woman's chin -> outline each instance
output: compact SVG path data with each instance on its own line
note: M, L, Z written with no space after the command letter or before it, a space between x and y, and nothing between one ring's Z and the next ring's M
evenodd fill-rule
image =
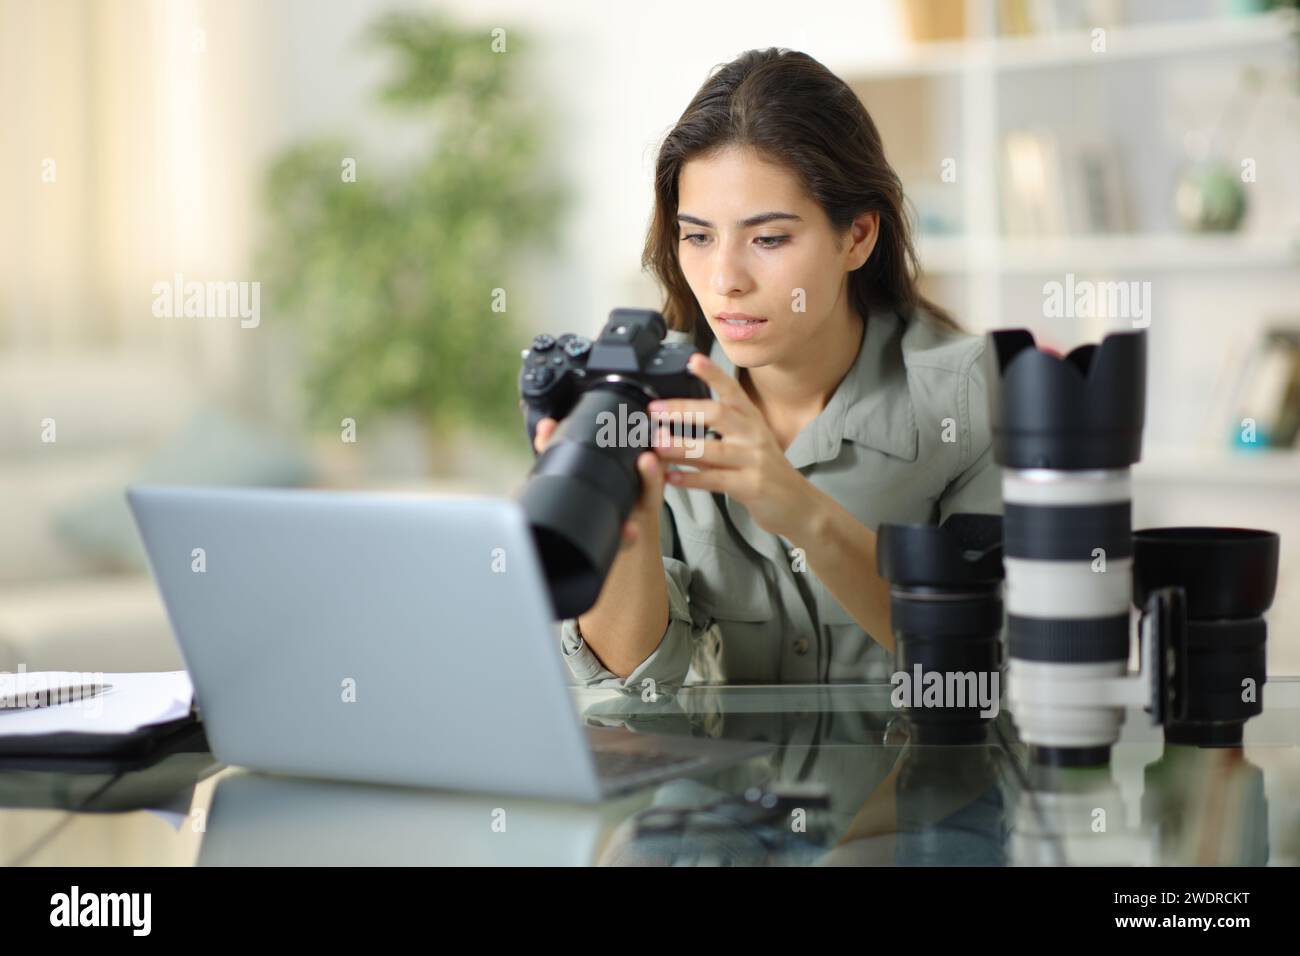
M744 341L732 342L720 339L718 340L724 354L735 368L757 368L771 363L771 348L765 343L757 343L750 341Z

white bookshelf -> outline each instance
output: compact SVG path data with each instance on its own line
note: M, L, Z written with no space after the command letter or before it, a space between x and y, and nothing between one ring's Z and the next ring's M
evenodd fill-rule
M1187 158L1178 153L1172 131L1186 129L1186 76L1209 69L1237 78L1239 66L1294 62L1300 19L1294 10L1207 18L1208 3L1186 21L1096 25L1105 30L1105 52L1094 52L1094 26L1026 36L999 36L998 0L966 0L964 39L901 46L892 57L832 66L863 97L881 129L887 152L919 206L930 198L932 219L958 231L917 235L918 256L929 290L975 332L1038 321L1024 310L1044 281L1073 273L1093 279L1150 279L1171 324L1152 329L1150 348L1183 369L1189 354L1174 338L1202 342L1205 353L1228 358L1260 325L1300 312L1300 215L1262 216L1237 233L1180 233L1172 211L1174 175ZM1123 216L1136 231L1024 237L1003 232L1002 138L1011 128L1059 131L1062 150L1069 150L1076 123L1089 135L1122 144L1136 157ZM1203 444L1214 428L1184 428L1171 444L1170 418L1203 415L1209 403L1183 406L1189 375L1170 373L1168 364L1149 380L1148 425L1160 421L1148 437L1154 450L1139 468L1143 480L1198 488L1208 495L1228 487L1289 488L1300 483L1300 456L1288 453L1241 454ZM1271 174L1296 181L1300 163L1287 139L1283 162L1273 162ZM943 156L960 157L956 186L940 183L937 166ZM1199 363L1195 380L1208 388L1215 377ZM1266 207L1272 194L1262 187L1247 200ZM1228 304L1202 302L1209 291L1228 295ZM1096 326L1078 334L1091 339Z
M1042 36L993 36L987 0L968 0L967 23L979 31L967 39L908 45L886 59L847 67L853 78L863 80L1060 68L1085 64L1101 65L1114 59L1149 58L1254 49L1286 42L1298 27L1294 10L1280 10L1253 16L1196 19L1191 21L1106 27L1106 56L1093 52L1092 30L1073 30Z
M1230 484L1244 491L1251 489L1284 489L1300 487L1300 451L1285 450L1235 451L1206 451L1173 447L1167 448L1157 446L1144 450L1143 459L1133 467L1133 481L1143 484L1217 485Z
M1296 42L1300 19L1292 9L1246 16L1105 26L1105 54L1094 53L1092 28L1029 36L998 36L996 0L966 0L966 39L906 45L888 59L836 65L837 71L858 91L885 90L902 80L924 81L956 98L961 122L962 189L960 234L918 236L918 256L926 276L962 284L957 300L950 302L974 330L1002 326L1004 278L1069 271L1099 273L1187 273L1286 270L1300 265L1300 234L1258 235L1243 233L1199 235L1136 233L1023 238L1002 235L999 172L1001 161L999 86L1004 83L1062 83L1059 71L1106 67L1120 61L1139 63L1214 53L1252 59L1263 51L1279 51Z
M918 253L928 275L964 275L972 271L990 269L1006 274L1058 273L1068 269L1096 272L1208 270L1262 270L1300 267L1300 236L1149 234L1115 234L1040 239L924 236L918 244Z
M1189 21L1114 27L1106 29L1106 57L1092 52L1092 31L1070 31L1051 36L1000 38L988 42L993 68L1004 70L1025 70L1100 63L1109 59L1146 58L1181 56L1224 51L1244 51L1285 42L1296 27L1292 11L1285 10L1246 17L1201 19Z

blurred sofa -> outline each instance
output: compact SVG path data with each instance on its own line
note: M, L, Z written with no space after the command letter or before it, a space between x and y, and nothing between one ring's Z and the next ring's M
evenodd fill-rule
M177 669L183 666L123 496L130 482L292 485L310 480L312 467L298 450L254 426L202 405L182 363L169 355L127 350L45 358L30 355L0 358L0 554L0 670L144 671Z

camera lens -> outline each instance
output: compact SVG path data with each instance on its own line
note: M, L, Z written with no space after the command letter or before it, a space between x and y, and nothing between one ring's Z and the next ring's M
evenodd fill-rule
M991 333L987 360L993 364L989 401L995 459L1003 468L1004 536L1009 663L1009 700L1018 728L1038 761L1072 766L1106 761L1123 719L1123 708L1090 703L1104 697L1090 693L1087 684L1124 674L1130 648L1129 619L1132 585L1131 493L1129 467L1139 458L1145 406L1145 332L1109 334L1099 345L1085 345L1062 357L1037 348L1032 335L1023 329Z
M645 415L649 398L636 387L612 383L583 392L571 412L562 420L519 497L534 535L558 617L573 617L593 607L618 550L622 525L634 507L642 485L634 462L650 443L604 442L602 432L610 420L628 422L635 411Z
M1139 530L1135 535L1134 600L1141 608L1157 590L1174 587L1182 591L1186 617L1182 632L1173 638L1175 702L1164 724L1167 743L1206 746L1241 746L1245 721L1262 712L1263 685L1266 679L1267 625L1262 615L1271 605L1276 591L1280 540L1274 532L1243 528L1180 527Z
M940 526L885 524L880 527L877 540L877 563L880 575L891 584L891 626L897 641L895 685L907 681L906 708L914 738L923 743L963 743L982 739L985 723L999 707L1003 607L1000 592L1002 580L1002 520L998 515L953 514ZM926 689L937 687L939 700L927 698Z

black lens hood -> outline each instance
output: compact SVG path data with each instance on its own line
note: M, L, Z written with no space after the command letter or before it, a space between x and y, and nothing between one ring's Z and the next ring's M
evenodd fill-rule
M1138 530L1134 535L1133 598L1135 606L1144 607L1151 592L1166 587L1180 587L1185 591L1187 615L1192 620L1246 619L1260 616L1273 604L1277 586L1280 540L1276 533L1264 530L1223 527L1170 527Z
M880 576L898 588L930 588L952 591L995 589L1003 577L1002 552L1002 517L995 514L963 514L951 514L942 525L922 524L884 524L879 527L877 541L877 565Z
M1098 344L1083 345L1061 357L1037 348L1032 333L1022 328L990 332L985 357L995 460L1006 468L1070 470L1125 468L1139 460L1145 411L1146 336L1143 330L1111 333Z

